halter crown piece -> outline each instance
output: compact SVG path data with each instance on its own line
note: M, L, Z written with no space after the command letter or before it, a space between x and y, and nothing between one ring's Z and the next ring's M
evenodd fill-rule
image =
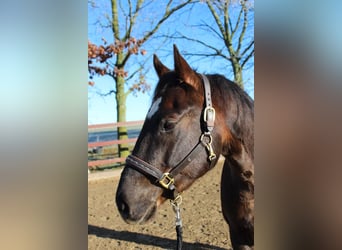
M209 80L205 75L201 74L203 81L204 91L205 107L203 113L203 120L205 124L205 131L202 131L199 141L193 149L175 166L168 172L164 173L152 165L133 155L129 155L126 160L126 164L130 167L140 172L148 177L152 177L156 180L156 184L164 188L164 189L172 191L171 203L176 214L177 249L180 250L182 246L182 224L180 216L180 205L182 201L181 195L177 192L175 184L175 176L179 174L205 147L208 154L208 159L212 168L213 163L217 156L214 152L212 145L212 139L211 132L213 131L215 119L215 110L212 105L211 93Z

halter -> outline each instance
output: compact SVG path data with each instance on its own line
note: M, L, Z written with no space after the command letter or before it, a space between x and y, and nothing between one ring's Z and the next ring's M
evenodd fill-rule
M203 112L203 118L205 125L205 131L202 131L199 141L189 153L177 164L168 172L163 172L152 165L133 155L129 155L126 160L126 164L148 177L151 177L155 179L155 184L160 186L163 188L172 192L171 203L176 214L177 245L177 249L181 249L181 229L182 225L180 217L180 211L179 206L181 203L182 199L179 193L177 192L175 184L175 178L186 166L192 162L199 153L205 148L208 154L208 158L211 168L216 158L212 145L212 139L211 132L213 131L215 119L215 110L212 105L210 85L208 78L205 75L201 74L203 80L205 103L206 105Z
M215 110L212 105L210 86L210 83L205 75L201 75L203 80L204 89L205 95L205 102L206 106L203 112L203 119L206 126L205 131L203 131L199 139L199 141L189 153L177 164L168 172L162 172L157 168L134 155L129 155L126 160L126 164L145 175L146 176L154 178L156 180L156 184L159 185L165 189L176 192L175 182L174 178L191 162L193 161L198 154L202 151L203 147L207 149L209 162L212 163L216 156L212 147L212 138L211 133L214 127L215 115ZM174 198L177 197L177 193L175 193Z

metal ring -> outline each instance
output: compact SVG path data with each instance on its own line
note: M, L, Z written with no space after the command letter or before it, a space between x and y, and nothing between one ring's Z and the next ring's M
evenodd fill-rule
M212 142L212 137L210 133L211 132L206 132L202 134L200 140L202 142L206 143L207 144L211 144ZM209 138L209 141L208 142L204 142L204 137Z

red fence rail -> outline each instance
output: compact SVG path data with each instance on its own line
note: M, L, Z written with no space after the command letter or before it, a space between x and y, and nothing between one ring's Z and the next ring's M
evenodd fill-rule
M88 130L92 129L105 128L125 127L140 126L143 124L144 120L141 120L137 121L132 121L124 122L110 123L102 124L88 125Z
M119 127L128 127L126 128L137 126L142 126L144 122L145 121L142 120L138 121L133 121L125 122L111 123L103 124L89 125L88 128L88 133L92 130L97 131L99 131L107 129L113 129ZM138 138L127 138L129 139L116 140L97 142L88 143L88 149L92 148L108 146L123 144L131 143L135 143L137 139ZM101 166L106 165L122 162L124 162L126 158L118 157L109 159L93 160L88 160L88 168L97 166Z

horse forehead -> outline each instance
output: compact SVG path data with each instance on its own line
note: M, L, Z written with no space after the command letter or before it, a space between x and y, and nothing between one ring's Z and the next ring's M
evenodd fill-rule
M159 110L160 104L162 100L162 98L160 97L158 98L153 102L149 111L147 115L147 119L148 119L152 118L155 113Z

